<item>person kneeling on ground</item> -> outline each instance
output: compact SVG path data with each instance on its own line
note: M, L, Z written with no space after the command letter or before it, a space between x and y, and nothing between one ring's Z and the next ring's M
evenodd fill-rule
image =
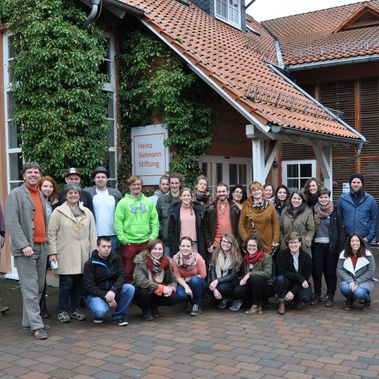
M93 321L98 324L102 323L105 316L111 308L115 308L112 318L114 323L120 326L124 326L128 325L126 318L130 304L133 298L135 290L133 285L125 283L125 274L120 256L111 252L112 241L110 236L98 237L97 244L97 250L94 250L91 257L85 264L83 278L85 292L87 295L87 304L94 317Z
M204 260L199 253L193 250L192 245L192 239L186 236L181 238L179 247L179 251L173 258L175 264L174 269L175 276L178 283L177 290L178 295L185 301L187 300L185 309L189 311L191 316L198 316L202 311L202 296L206 293L208 286L205 280L206 276L206 265Z
M312 260L309 254L302 250L302 238L297 232L293 232L286 236L285 241L284 241L288 248L279 252L277 259L277 269L278 275L275 281L276 290L279 301L278 314L285 314L285 301L288 302L295 301L297 305L297 309L302 309L312 298L312 290L308 280L312 273Z
M171 258L165 256L164 251L165 246L161 240L151 240L144 251L137 255L135 259L135 268L133 276L133 281L136 287L135 300L137 304L142 310L144 320L151 321L160 317L158 310L158 306L171 306L183 300L180 297L176 292L177 283L173 272L174 268L174 264Z

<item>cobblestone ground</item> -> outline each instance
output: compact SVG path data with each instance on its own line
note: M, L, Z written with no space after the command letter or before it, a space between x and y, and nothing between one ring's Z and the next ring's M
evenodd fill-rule
M169 308L161 308L162 318L152 322L146 322L141 319L139 310L133 304L129 317L129 327L121 327L112 324L109 319L102 325L94 325L89 316L87 321L59 325L54 309L57 303L56 289L49 288L48 306L53 316L47 321L50 325L49 340L36 341L29 332L21 329L21 299L17 282L0 280L0 293L1 303L10 305L11 309L6 316L0 316L0 377L5 378L125 378L246 378L267 378L282 377L294 379L303 378L379 378L379 303L375 299L368 313L357 309L347 312L342 309L344 303L341 296L337 296L335 308L327 309L323 305L309 307L302 311L290 310L283 316L276 315L275 309L267 309L262 316L246 316L243 311L234 314L228 310L216 310L207 304L201 316L192 318L184 313L182 304Z

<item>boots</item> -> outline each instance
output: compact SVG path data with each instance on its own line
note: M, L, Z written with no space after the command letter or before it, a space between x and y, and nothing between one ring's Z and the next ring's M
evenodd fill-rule
M284 299L280 300L279 301L279 305L277 311L278 314L283 315L285 314L285 306Z
M328 294L327 299L327 303L326 301L325 307L333 307L334 305L334 295L332 294Z
M262 314L263 313L262 308L262 306L254 304L254 306L253 304L249 310L245 312L245 314L250 315Z
M347 311L351 311L353 307L354 299L348 299L346 302L345 310Z

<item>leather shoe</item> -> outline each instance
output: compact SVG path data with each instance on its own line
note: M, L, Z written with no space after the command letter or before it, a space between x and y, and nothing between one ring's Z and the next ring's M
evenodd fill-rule
M278 307L277 312L278 314L283 315L285 314L285 306L284 302L280 302Z

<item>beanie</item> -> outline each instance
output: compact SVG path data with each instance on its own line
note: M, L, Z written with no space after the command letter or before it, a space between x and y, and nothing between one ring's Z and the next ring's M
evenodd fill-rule
M351 175L349 181L350 187L351 185L351 181L352 183L353 179L357 178L361 180L363 186L364 184L364 178L362 174L360 173L355 173Z

